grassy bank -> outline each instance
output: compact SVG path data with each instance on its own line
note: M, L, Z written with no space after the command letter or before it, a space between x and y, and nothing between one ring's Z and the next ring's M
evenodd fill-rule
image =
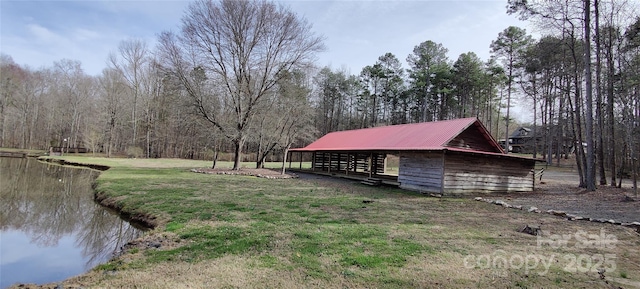
M572 288L576 287L609 288L607 282L627 286L640 284L640 236L629 228L588 222L572 222L545 214L535 214L475 201L471 198L431 198L394 188L374 188L342 180L314 177L299 179L266 179L247 176L192 174L188 168L211 166L209 162L178 160L115 159L80 157L64 157L69 161L112 166L97 179L96 191L128 213L155 216L158 227L145 238L162 243L161 247L136 246L119 258L96 268L87 274L67 281L69 286L134 288L299 288L308 287L331 288L466 288L473 287ZM537 237L517 232L525 224L539 225L552 234L569 236L568 243L546 242L540 246ZM581 231L594 236L603 233L616 238L615 247L584 243L577 238ZM610 265L613 260L605 279L601 279L596 269ZM547 236L542 241L555 240Z
M0 156L6 155L7 156L15 155L16 156L22 155L32 157L36 157L45 155L45 151L41 150L22 149L12 148L0 147Z

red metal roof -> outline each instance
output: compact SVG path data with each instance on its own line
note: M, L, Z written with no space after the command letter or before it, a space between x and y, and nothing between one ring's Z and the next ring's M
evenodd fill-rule
M346 131L341 131L329 133L304 148L291 149L291 151L377 151L424 150L442 150L447 149L446 144L474 124L478 129L490 146L496 148L494 152L504 152L476 117L432 122L386 126ZM475 151L470 149L467 151Z

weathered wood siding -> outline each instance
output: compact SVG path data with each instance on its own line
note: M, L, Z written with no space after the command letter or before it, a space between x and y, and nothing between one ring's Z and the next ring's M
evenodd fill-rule
M534 187L534 176L532 170L535 164L534 160L525 160L513 158L497 158L489 156L467 154L445 153L443 191L446 194L465 194L484 193L507 192L525 192L532 191Z
M471 149L480 151L491 152L500 152L500 150L492 145L489 139L481 132L479 127L475 125L472 125L446 144L447 147L451 147L467 149Z
M440 193L442 192L443 172L443 152L407 152L405 153L401 153L399 159L399 166L398 181L400 184L400 188L419 191Z

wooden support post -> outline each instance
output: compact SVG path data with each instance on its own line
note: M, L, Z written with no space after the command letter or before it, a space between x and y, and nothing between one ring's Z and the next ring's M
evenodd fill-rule
M386 153L383 159L383 174L384 174L388 173L386 172L387 166L387 156Z
M356 173L357 171L358 159L358 155L356 152L354 155L354 161L353 172Z
M369 175L372 176L375 174L375 155L374 153L370 153L370 158Z
M369 175L370 179L372 177L373 161L373 154L371 151L369 160L368 165L369 171Z
M347 153L346 165L345 170L345 175L348 175L350 163L350 153Z
M316 164L315 166L316 156L316 152L313 152L312 157L312 166L311 170L314 171L315 171L315 168Z
M299 169L302 169L302 152L299 152Z

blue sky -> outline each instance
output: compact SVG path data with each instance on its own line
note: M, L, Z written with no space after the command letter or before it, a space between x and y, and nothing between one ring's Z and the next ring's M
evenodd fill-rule
M424 0L404 1L286 1L282 2L311 23L315 32L325 37L326 51L318 55L317 65L348 69L352 74L358 74L363 66L374 64L378 57L388 52L395 54L403 63L414 47L423 41L430 40L442 44L449 49L449 59L454 60L462 53L473 51L485 61L490 55L489 45L497 36L499 32L512 25L528 28L527 24L505 13L506 0L498 1L428 1ZM106 65L106 60L109 53L117 50L118 42L131 38L145 39L150 47L154 47L157 33L167 30L178 31L182 15L189 1L29 1L1 0L0 5L0 49L3 54L9 55L18 63L35 69L52 66L54 61L65 59L80 60L83 68L89 75L98 75Z

